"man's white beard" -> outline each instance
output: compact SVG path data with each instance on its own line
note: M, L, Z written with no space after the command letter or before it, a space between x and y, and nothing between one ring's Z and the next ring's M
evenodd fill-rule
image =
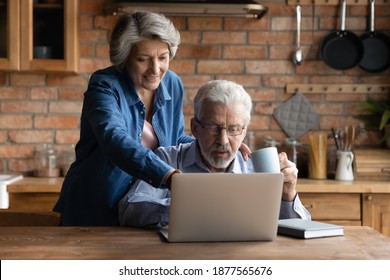
M217 169L226 168L227 168L234 159L235 155L232 151L230 146L228 145L216 147L215 148L215 144L212 149L209 153L205 153L202 148L203 147L200 147L201 153L203 157L208 163L208 164ZM216 158L212 156L212 153L216 151L221 151L228 152L228 157L227 159L221 158Z

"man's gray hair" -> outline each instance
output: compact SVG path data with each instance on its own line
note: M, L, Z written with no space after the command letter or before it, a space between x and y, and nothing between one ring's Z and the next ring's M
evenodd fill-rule
M137 11L135 12L126 14L121 16L116 24L111 34L110 51L110 62L118 68L123 68L125 67L131 50L134 44L146 39L157 39L167 43L170 53L170 60L175 56L178 46L180 43L180 36L179 32L168 18L161 14L145 11Z
M203 105L207 103L216 103L228 105L233 104L242 104L245 109L245 124L248 125L251 117L252 101L250 96L245 90L242 86L234 82L225 80L213 80L200 87L194 99L194 114L197 119L199 119L203 109Z

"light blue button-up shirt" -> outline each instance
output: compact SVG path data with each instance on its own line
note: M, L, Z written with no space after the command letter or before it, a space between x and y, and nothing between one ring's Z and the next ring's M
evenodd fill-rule
M157 228L167 226L169 218L170 192L168 189L155 188L143 181L137 180L132 185L129 191L120 201L118 205L120 225L125 226L146 227ZM203 162L201 158L197 142L193 142L172 147L160 147L155 152L163 161L185 173L200 173L211 172ZM311 219L311 214L304 208L297 194L293 202L281 201L280 219L294 218ZM228 171L232 173L254 173L252 162L249 158L246 162L239 151Z

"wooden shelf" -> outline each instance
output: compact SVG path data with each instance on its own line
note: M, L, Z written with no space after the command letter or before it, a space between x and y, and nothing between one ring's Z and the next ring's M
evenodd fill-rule
M301 5L316 5L321 6L319 5L328 6L326 5L332 6L336 6L340 5L341 1L342 0L287 0L287 4L290 5L295 5L299 3ZM346 0L347 6L368 6L370 2L369 0ZM378 6L390 5L390 0L375 0L375 5Z
M351 93L355 94L360 93L358 94L377 93L390 93L390 84L287 84L286 88L286 92L289 93L301 92L302 93Z

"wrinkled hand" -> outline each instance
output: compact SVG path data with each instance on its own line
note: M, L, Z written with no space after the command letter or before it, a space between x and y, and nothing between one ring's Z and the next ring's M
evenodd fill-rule
M251 151L249 147L244 143L241 143L241 145L239 149L240 150L245 161L247 161L248 160L251 153Z
M284 183L283 187L282 200L287 201L293 201L296 195L296 187L298 175L298 170L295 163L289 160L288 159L287 155L285 152L281 152L280 154L279 152L279 159L280 163L281 171L284 175Z

